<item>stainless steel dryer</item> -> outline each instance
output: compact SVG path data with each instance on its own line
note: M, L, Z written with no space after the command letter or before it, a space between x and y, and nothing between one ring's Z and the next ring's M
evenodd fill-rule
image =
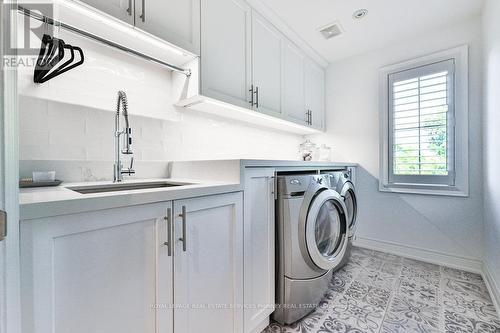
M293 323L313 310L321 300L326 291L333 272L342 262L345 254L348 242L348 217L343 199L337 192L326 185L328 181L328 175L308 175L278 175L277 180L278 184L277 217L277 274L276 295L278 306L273 315L273 319L283 324Z
M347 251L341 266L343 266L348 260L356 230L357 210L357 205L358 205L355 188L353 181L353 173L351 169L347 168L347 169L327 171L324 171L324 175L329 177L325 181L327 186L338 192L344 201L347 211L348 218L349 240Z

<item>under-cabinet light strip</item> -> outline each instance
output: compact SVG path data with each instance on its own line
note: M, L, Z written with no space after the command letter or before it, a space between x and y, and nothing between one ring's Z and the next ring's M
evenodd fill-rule
M114 42L103 38L75 27L59 21L53 19L41 14L36 13L20 5L18 7L18 11L23 14L32 18L48 24L68 30L72 32L97 41L120 50L142 58L155 63L159 64L168 68L173 71L181 73L189 77L191 74L191 70L178 67L147 55Z

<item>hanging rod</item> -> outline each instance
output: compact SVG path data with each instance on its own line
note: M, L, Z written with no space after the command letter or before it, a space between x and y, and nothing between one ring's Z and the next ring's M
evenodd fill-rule
M39 21L58 27L65 29L90 39L92 39L107 45L128 53L155 63L159 64L168 68L173 71L186 75L188 78L191 74L191 70L182 68L176 66L150 56L106 39L85 31L75 27L59 21L53 19L44 15L36 13L18 4L18 11L23 14Z

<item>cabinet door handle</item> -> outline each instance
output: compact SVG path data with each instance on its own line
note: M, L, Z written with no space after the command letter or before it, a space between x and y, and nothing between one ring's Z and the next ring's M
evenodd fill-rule
M250 90L249 88L250 96L250 102L249 102L252 108L254 105L254 87L252 83Z
M167 211L167 216L164 217L167 223L167 240L168 241L164 242L164 245L168 246L168 256L171 256L172 254L172 215L171 208L168 208Z
M272 197L273 195L274 200L277 200L277 184L274 176L270 177L269 176L269 181Z
M182 213L178 215L182 218L182 237L178 239L183 242L183 251L186 252L187 245L186 247L187 240L186 223L187 217L186 210L186 206L182 206Z
M128 13L130 17L132 14L132 0L129 0L128 3L127 13Z
M313 121L312 110L309 110L309 118L310 116L309 121L309 125L313 125Z
M145 23L145 0L142 0L142 15L141 13L140 17L143 23L144 21Z
M256 96L256 100L255 104L256 108L259 108L259 89L258 85L255 89Z

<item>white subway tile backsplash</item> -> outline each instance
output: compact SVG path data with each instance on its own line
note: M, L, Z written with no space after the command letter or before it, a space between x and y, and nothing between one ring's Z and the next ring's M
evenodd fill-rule
M27 97L19 97L19 109L23 111L19 113L19 121L21 125L21 129L26 130L33 130L48 129L48 102L39 99Z
M20 145L20 148L19 157L21 161L30 160L43 160L48 159L49 155L49 149L48 145Z
M56 140L61 140L64 142L64 137L67 136L67 141L70 141L74 144L79 144L78 140L83 138L85 131L85 113L77 110L76 108L63 105L59 108L51 102L49 103L48 118L48 128L51 140L53 138ZM62 141L50 142L55 143Z
M51 160L77 160L84 161L86 157L85 147L81 146L77 146L67 142L68 141L62 141L56 144L52 144L48 146L48 156L46 156L46 159Z
M21 127L19 135L19 142L20 146L36 146L47 147L49 143L49 130L41 128L39 129L33 129L35 130L22 128Z
M60 128L51 128L49 131L49 144L57 146L58 145L68 145L84 147L86 144L86 140L85 133L83 128L76 129L74 130L70 127L62 127Z
M90 137L95 137L100 139L104 139L113 138L114 132L114 113L106 112L98 112L94 109L82 108L83 109L88 109L83 112L86 112L85 123L85 134Z

